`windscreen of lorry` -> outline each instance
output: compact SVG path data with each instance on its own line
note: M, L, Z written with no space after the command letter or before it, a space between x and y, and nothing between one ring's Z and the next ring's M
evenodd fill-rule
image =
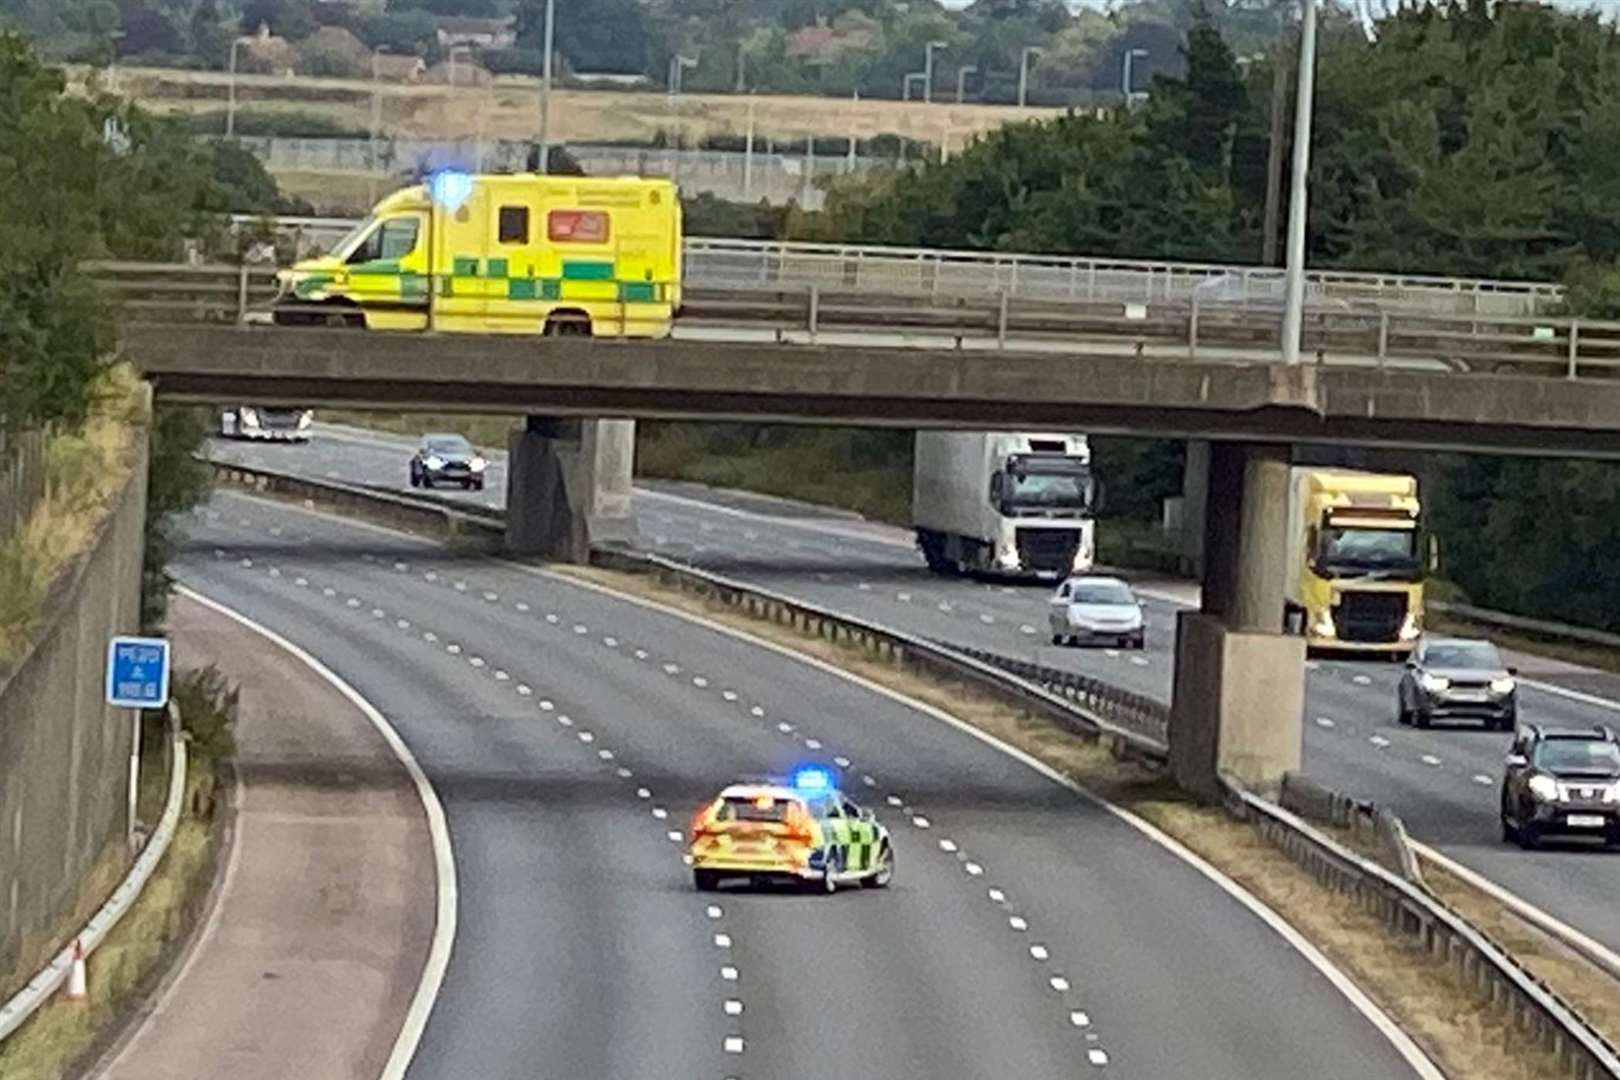
M1417 533L1415 529L1385 529L1358 527L1329 527L1322 530L1318 548L1318 561L1322 566L1341 569L1371 571L1381 570L1414 571L1418 568Z
M1003 503L1008 508L1049 509L1085 509L1091 504L1092 482L1089 472L1043 473L1008 473L1003 492Z

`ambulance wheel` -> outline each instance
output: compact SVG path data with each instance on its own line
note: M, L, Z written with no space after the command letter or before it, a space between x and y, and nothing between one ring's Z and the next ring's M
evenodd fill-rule
M719 876L716 871L703 869L694 869L693 874L695 887L699 891L708 892L717 889L719 881Z

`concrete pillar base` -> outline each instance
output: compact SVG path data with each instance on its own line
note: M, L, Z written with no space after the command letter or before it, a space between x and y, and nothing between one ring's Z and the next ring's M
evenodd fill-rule
M1220 796L1218 777L1224 773L1245 786L1264 790L1280 783L1283 773L1300 768L1305 694L1305 640L1298 636L1228 629L1220 618L1195 611L1178 614L1173 700L1169 733L1171 770L1178 784L1195 795L1212 799Z
M636 536L631 500L635 421L560 419L530 417L525 430L513 432L509 439L506 546L510 553L557 561L587 563L592 545L626 543Z

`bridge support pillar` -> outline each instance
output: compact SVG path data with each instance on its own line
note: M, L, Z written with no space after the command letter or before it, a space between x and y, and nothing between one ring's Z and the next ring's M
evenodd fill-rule
M1203 534L1204 568L1201 610L1178 615L1175 668L1169 737L1172 773L1184 788L1209 798L1219 794L1218 776L1225 774L1248 786L1266 788L1278 782L1284 772L1297 769L1301 762L1305 645L1303 637L1283 632L1282 617L1286 590L1290 453L1287 445L1216 443L1210 445Z
M1181 572L1195 578L1202 577L1204 568L1205 507L1210 480L1210 466L1211 444L1207 439L1189 439L1186 444L1182 494L1180 504L1179 533L1176 537Z
M506 545L510 553L572 563L587 563L592 545L627 542L636 535L631 505L631 483L635 436L635 421L563 419L529 416L524 430L513 432L509 440Z

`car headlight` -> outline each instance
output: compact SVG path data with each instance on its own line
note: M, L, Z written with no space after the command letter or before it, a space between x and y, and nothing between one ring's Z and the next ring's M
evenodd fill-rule
M476 472L480 472L485 470L487 466L487 462L481 457L474 457L470 463L470 469Z
M1432 692L1439 692L1448 689L1451 682L1446 677L1425 673L1420 678L1421 684L1425 690Z
M424 464L428 469L437 470L442 468L445 464L443 459L435 455L426 458Z
M1606 803L1620 803L1620 783L1610 784L1604 791L1603 800Z
M1510 676L1494 678L1489 685L1491 692L1497 695L1506 695L1513 692L1516 686L1516 680Z
M306 410L299 414L297 427L301 430L306 430L312 425L313 413L311 410Z
M252 427L259 427L259 417L256 409L251 407L241 407L238 414L239 421L243 426Z
M1406 617L1399 631L1399 638L1403 641L1414 640L1420 635L1421 629L1415 614L1409 613Z
M1530 779L1527 786L1531 794L1540 800L1548 802L1557 800L1559 796L1558 784L1551 777L1543 775L1536 775Z

